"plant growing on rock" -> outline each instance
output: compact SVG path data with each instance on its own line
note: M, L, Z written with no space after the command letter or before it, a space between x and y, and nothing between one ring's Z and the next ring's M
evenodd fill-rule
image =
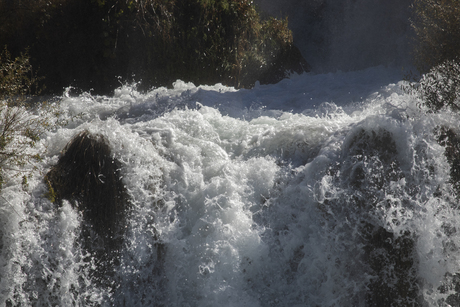
M57 125L57 116L56 109L47 103L33 102L33 94L38 92L37 83L39 79L33 72L27 53L23 54L19 57L12 59L6 47L0 55L0 184L4 183L6 174L11 172L22 175L23 179L23 185L27 186L27 176L31 175L30 168L25 168L26 166L30 167L36 162L41 160L43 152L39 150L36 145L40 138L41 134Z
M93 0L89 1L67 0L30 1L0 3L0 15L15 11L17 18L0 19L0 40L13 46L13 55L30 45L31 61L41 66L50 91L62 91L63 87L71 85L87 90L92 89L100 93L107 93L119 86L118 75L127 81L142 81L140 88L147 89L153 86L169 86L178 79L199 84L223 83L234 87L251 87L258 79L262 83L273 83L281 80L287 71L300 73L310 68L292 42L292 34L288 27L287 20L261 19L251 0L192 0L188 1L170 0Z

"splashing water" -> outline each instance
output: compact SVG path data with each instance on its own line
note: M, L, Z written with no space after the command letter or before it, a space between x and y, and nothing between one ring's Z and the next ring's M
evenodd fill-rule
M160 88L142 94L128 84L119 88L112 97L83 94L74 98L64 93L61 104L62 112L72 119L67 126L43 136L42 143L50 152L25 190L15 181L5 188L1 198L0 301L5 306L381 306L446 306L455 302L459 268L457 202L450 181L450 167L435 132L438 127L456 128L459 117L447 111L429 115L417 106L417 99L401 91L400 75L392 69L378 67L356 72L294 76L275 85L257 86L251 90L237 90L220 85L198 86L178 81L172 89ZM124 240L114 272L100 279L95 273L101 264L91 251L82 245L81 230L89 226L67 201L60 207L48 202L43 176L57 161L60 152L71 138L83 130L103 135L122 166L121 173L131 202Z

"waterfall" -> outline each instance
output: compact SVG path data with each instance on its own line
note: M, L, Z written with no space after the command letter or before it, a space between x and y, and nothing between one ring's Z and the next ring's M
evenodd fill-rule
M430 114L418 106L419 99L404 92L399 70L380 66L359 71L296 75L275 85L258 85L252 90L237 90L220 85L200 86L177 81L171 89L159 88L143 93L137 91L135 85L122 85L113 96L98 96L85 93L75 96L65 92L61 98L60 109L66 125L43 136L39 145L48 147L48 153L25 187L14 176L3 189L1 199L0 304L7 306L273 306L443 306L458 304L459 217L456 185L452 185L450 161L455 160L458 115L447 111ZM63 200L61 204L53 204L47 196L49 186L42 178L59 162L67 143L82 132L97 136L108 145L110 158L115 160L127 202L121 243L101 256L98 219L88 218L83 200Z

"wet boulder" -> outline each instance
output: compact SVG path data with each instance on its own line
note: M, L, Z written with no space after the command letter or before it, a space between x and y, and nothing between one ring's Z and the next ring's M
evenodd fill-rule
M311 71L311 67L304 58L298 48L292 44L289 45L270 52L271 56L267 56L267 60L261 63L260 60L254 57L248 57L240 74L238 87L251 88L255 85L256 81L258 81L262 84L275 84L288 77L292 73L300 74Z
M302 55L299 49L295 46L291 45L280 52L275 58L273 62L268 65L268 69L261 73L259 80L261 84L273 84L277 83L288 76L290 74L295 73L300 74L304 72L309 72L311 69L310 65L307 62Z
M437 136L438 143L445 148L444 154L450 167L450 176L449 181L452 186L455 197L452 202L452 206L455 210L459 208L458 201L460 197L460 135L455 129L443 126L444 127L438 127L434 132ZM442 286L438 288L439 292L447 295L445 302L451 306L460 306L460 272L448 272L445 276ZM454 238L458 233L457 226L446 223L442 227L446 236L449 238ZM458 246L454 239L453 242L445 243L445 248L448 250L458 250ZM442 196L441 192L438 196Z
M82 230L82 236L89 239L86 245L99 246L107 255L107 251L118 249L121 243L122 232L128 201L125 187L121 180L120 163L113 157L107 139L101 135L92 134L87 131L83 131L77 135L66 145L58 162L45 176L45 181L48 185L50 198L57 204L61 204L65 200L69 201L73 207L78 209L82 214L84 226Z
M352 228L353 238L353 245L360 246L360 251L356 259L363 271L359 272L369 277L364 298L367 306L418 306L424 301L419 292L419 283L417 269L419 261L416 251L416 233L399 226L402 222L396 219L392 219L393 226L387 222L395 213L411 209L411 203L407 198L409 194L408 185L398 185L398 182L408 180L407 175L401 168L401 163L398 159L398 147L394 139L393 133L381 127L376 127L372 129L357 128L350 133L344 143L340 162L331 168L329 175L333 177L336 185L341 187L341 196L322 205L322 210L332 212L337 225L345 224Z

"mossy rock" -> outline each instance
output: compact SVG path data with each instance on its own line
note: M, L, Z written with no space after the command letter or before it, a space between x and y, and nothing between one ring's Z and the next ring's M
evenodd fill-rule
M416 234L410 231L394 232L381 217L391 211L394 205L388 196L391 192L390 185L406 177L398 160L398 147L392 132L382 127L370 129L356 127L348 136L343 145L341 162L331 166L327 173L333 177L337 186L341 186L343 192L338 198L329 200L317 206L324 212L333 212L335 215L326 215L326 218L335 219L339 218L341 223L345 217L348 223L354 228L352 243L361 248L357 261L362 264L363 273L367 274L369 280L366 285L367 290L363 299L365 306L418 306L423 305L423 298L419 290L420 284L417 269L419 260L416 251ZM402 206L410 205L402 200ZM400 194L395 194L395 199Z
M393 233L380 226L375 226L370 224L366 224L362 229L362 235L366 261L370 267L373 277L367 286L369 290L366 296L366 306L421 306L423 299L419 292L420 282L417 276L417 271L418 259L416 255L414 235L409 232L402 233L397 236Z
M155 86L171 86L177 79L198 84L209 84L222 83L229 86L249 88L258 80L263 84L277 82L284 78L286 71L300 73L310 69L294 44L292 33L289 29L287 20L262 19L251 0L229 0L209 1L199 0L181 1L175 0L117 1L39 0L17 3L9 1L0 4L0 14L9 17L0 20L0 42L7 45L14 57L29 47L31 62L45 78L46 90L50 93L61 93L63 87L71 86L101 94L109 94L119 86L119 75L123 81L139 81L139 90L148 90ZM11 17L11 10L16 13Z
M381 128L373 130L366 130L360 128L350 135L349 140L344 148L343 152L346 158L341 170L344 181L348 183L350 188L362 191L363 196L363 201L368 202L372 202L372 207L381 200L370 201L373 199L379 198L382 190L392 181L397 181L403 177L397 157L397 147L391 132Z

